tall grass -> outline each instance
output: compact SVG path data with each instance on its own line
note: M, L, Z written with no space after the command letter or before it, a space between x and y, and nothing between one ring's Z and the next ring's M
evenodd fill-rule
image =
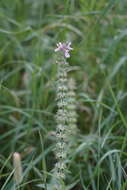
M60 41L72 41L74 50L69 61L72 66L69 72L69 76L75 78L77 86L77 103L78 121L77 125L80 132L76 139L76 148L72 151L68 157L69 163L68 168L70 172L67 177L66 184L66 189L75 190L127 190L127 117L126 102L127 94L127 37L127 27L126 20L127 4L126 0L121 0L117 1L111 0L92 0L88 1L82 0L24 0L20 1L16 0L1 0L0 3L0 100L0 188L3 190L10 190L14 189L12 156L14 152L19 152L22 158L23 174L23 181L19 187L23 190L30 190L45 189L52 190L53 185L52 176L52 172L55 162L55 157L53 153L55 138L53 133L55 130L55 120L54 118L56 111L55 91L56 67L54 63L56 59L54 51L55 44Z

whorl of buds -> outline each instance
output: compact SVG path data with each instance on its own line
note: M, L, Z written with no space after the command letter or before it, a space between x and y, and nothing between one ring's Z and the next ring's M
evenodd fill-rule
M17 185L21 183L23 178L22 170L21 157L19 153L17 152L16 151L13 155L13 160L14 174L14 180Z
M72 136L76 135L77 133L77 120L76 105L76 101L75 88L76 90L75 82L73 78L70 78L68 84L68 104L67 108L68 114L68 122L70 133Z

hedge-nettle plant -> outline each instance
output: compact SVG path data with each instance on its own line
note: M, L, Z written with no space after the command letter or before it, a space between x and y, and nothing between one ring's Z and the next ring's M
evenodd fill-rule
M59 42L57 45L57 47L54 52L58 52L58 58L56 63L57 65L57 106L58 108L56 116L56 124L57 122L56 131L56 138L57 140L55 152L57 160L55 167L56 177L57 175L58 180L64 179L65 177L66 165L65 161L67 157L67 147L68 137L67 133L68 129L68 85L67 72L69 64L67 63L66 59L70 57L70 53L68 53L72 50L70 42L64 43Z

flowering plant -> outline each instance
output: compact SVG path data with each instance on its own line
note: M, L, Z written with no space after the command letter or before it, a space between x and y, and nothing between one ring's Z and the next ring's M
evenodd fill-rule
M68 86L67 69L69 65L65 59L70 57L70 52L73 48L69 47L71 46L71 42L63 43L59 42L55 51L56 52L62 53L60 56L59 60L55 63L57 63L57 89L56 93L57 97L57 107L58 107L56 115L56 125L57 123L56 130L56 144L55 153L57 161L56 165L55 166L55 171L58 181L60 181L65 178L66 168L67 152L68 134L67 136L68 130L68 90ZM60 190L60 186L57 188Z

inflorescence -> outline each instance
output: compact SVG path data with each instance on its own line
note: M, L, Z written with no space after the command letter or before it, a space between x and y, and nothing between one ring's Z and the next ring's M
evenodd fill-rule
M67 72L69 64L66 62L66 58L70 57L70 51L72 50L70 42L64 43L59 42L57 45L57 47L55 50L55 52L59 52L60 58L59 56L59 60L55 63L57 63L57 106L58 108L56 116L56 121L57 125L56 130L56 138L57 140L55 152L57 160L57 162L55 166L56 175L59 180L64 179L65 177L66 165L65 161L67 157L67 147L68 137L67 133L68 129L68 91L68 85Z

